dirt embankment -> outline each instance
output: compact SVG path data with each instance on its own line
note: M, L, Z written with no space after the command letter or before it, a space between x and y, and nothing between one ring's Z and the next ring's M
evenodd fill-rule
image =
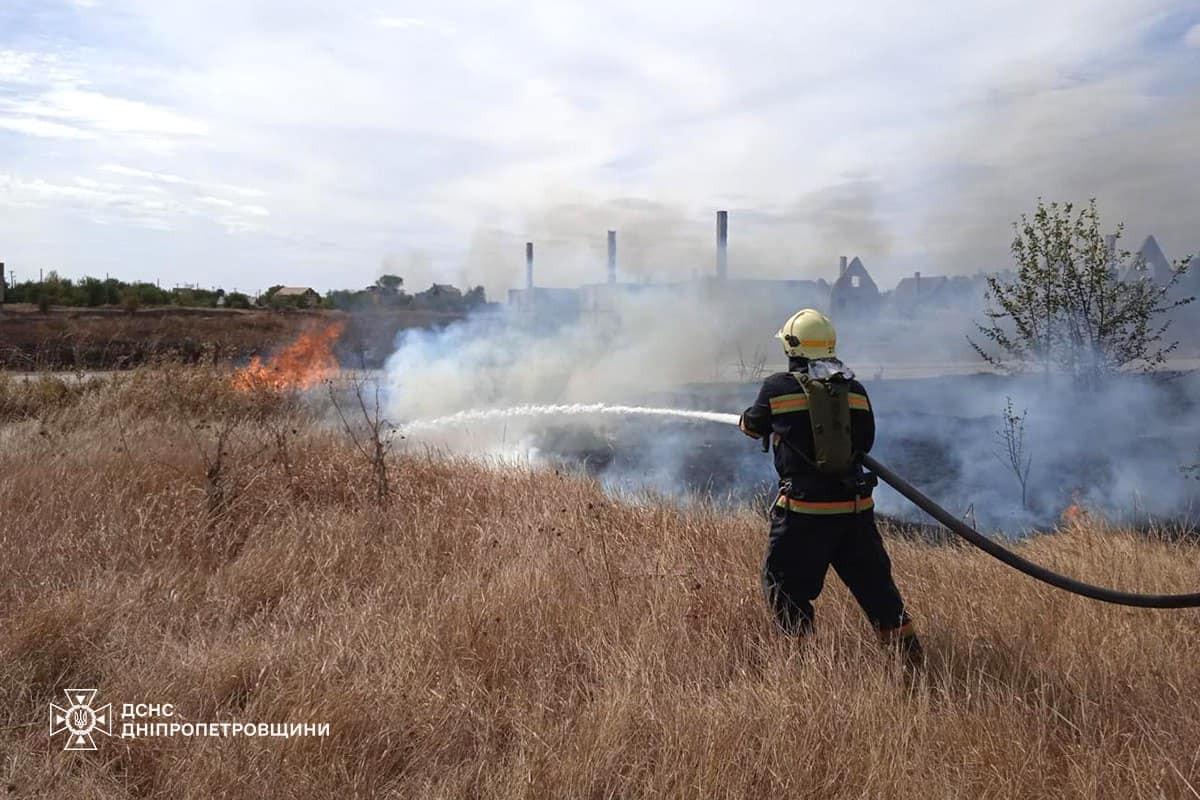
M304 332L339 319L347 324L338 345L338 356L346 365L377 367L390 352L398 331L408 328L442 327L462 318L460 314L420 311L373 311L351 314L335 311L279 311L161 307L140 309L132 313L115 308L80 309L55 307L43 314L30 305L5 305L0 313L0 369L30 370L101 369L123 369L162 359L192 363L204 360L238 362L270 351L291 341Z

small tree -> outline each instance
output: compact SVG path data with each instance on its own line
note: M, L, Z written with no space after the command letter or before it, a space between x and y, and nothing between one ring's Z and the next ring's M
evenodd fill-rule
M252 306L250 299L246 294L235 291L225 295L226 303L226 307L231 308L244 309L248 309Z
M767 354L760 348L755 348L752 354L748 356L739 345L737 352L738 354L737 375L739 381L743 382L759 380L768 373L767 364Z
M1024 409L1019 416L1015 412L1011 397L1006 397L1006 403L1002 416L1002 426L995 434L1000 446L993 454L1001 464L1012 472L1020 485L1022 508L1028 508L1027 497L1028 478L1033 456L1025 454L1024 441L1024 429L1028 411Z
M391 492L388 468L388 456L397 429L383 417L380 383L363 375L352 374L347 377L361 417L361 422L352 421L351 417L356 417L352 409L348 418L339 399L338 389L332 380L326 381L331 403L353 445L371 465L376 504L381 507L385 505ZM372 400L368 404L368 396L372 394Z
M85 277L80 286L82 304L91 307L96 307L104 304L105 300L105 290L104 283L97 278Z
M135 313L141 305L141 296L135 288L130 287L122 290L121 297L121 304L123 309L131 315Z
M968 340L982 359L1005 371L1016 372L1038 364L1048 375L1055 367L1093 388L1106 376L1134 364L1147 370L1163 363L1179 342L1165 343L1163 338L1170 324L1162 315L1194 299L1173 297L1184 268L1181 264L1164 286L1145 279L1143 257L1116 249L1124 225L1118 225L1114 236L1106 241L1094 199L1076 213L1073 204L1039 203L1032 220L1023 214L1016 224L1011 250L1017 265L1015 280L989 275L986 292L988 325L976 326L1000 353L989 352L973 340Z

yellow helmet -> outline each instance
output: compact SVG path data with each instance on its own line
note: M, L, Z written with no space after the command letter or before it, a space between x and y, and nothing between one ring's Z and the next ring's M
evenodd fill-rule
M823 314L814 309L802 309L789 318L775 336L781 340L785 354L789 357L803 357L811 359L836 357L836 332L832 322Z

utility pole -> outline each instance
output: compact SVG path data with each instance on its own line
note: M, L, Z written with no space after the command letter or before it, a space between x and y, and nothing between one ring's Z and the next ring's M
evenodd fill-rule
M609 284L616 284L616 267L617 255L616 230L609 230L607 233L607 279Z
M727 251L728 217L727 211L720 209L717 213L716 229L717 241L717 252L716 271L718 280L724 281L727 277Z

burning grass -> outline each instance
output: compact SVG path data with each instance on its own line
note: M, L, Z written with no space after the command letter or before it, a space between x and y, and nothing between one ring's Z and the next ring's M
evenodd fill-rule
M333 348L345 327L341 321L327 324L317 329L303 333L264 362L259 356L253 357L250 364L234 373L232 382L235 389L248 392L265 389L280 391L309 389L336 375L339 367Z
M919 618L931 660L914 683L875 646L849 596L833 578L819 604L820 638L804 648L773 634L757 592L757 565L766 530L756 515L616 504L589 481L561 474L493 469L399 452L390 461L394 489L381 504L371 487L371 464L313 409L294 402L249 400L218 373L183 370L136 374L0 428L0 784L14 797L674 797L1187 797L1200 782L1200 624L1194 612L1155 612L1099 605L1035 584L970 550L897 539L890 543L897 576ZM174 703L180 721L329 722L328 738L100 738L95 753L65 753L46 733L49 704L77 686L95 687L101 703ZM1200 552L1193 546L1107 531L1081 520L1021 548L1041 563L1107 585L1163 592L1196 589ZM224 452L222 501L211 502L213 450Z

